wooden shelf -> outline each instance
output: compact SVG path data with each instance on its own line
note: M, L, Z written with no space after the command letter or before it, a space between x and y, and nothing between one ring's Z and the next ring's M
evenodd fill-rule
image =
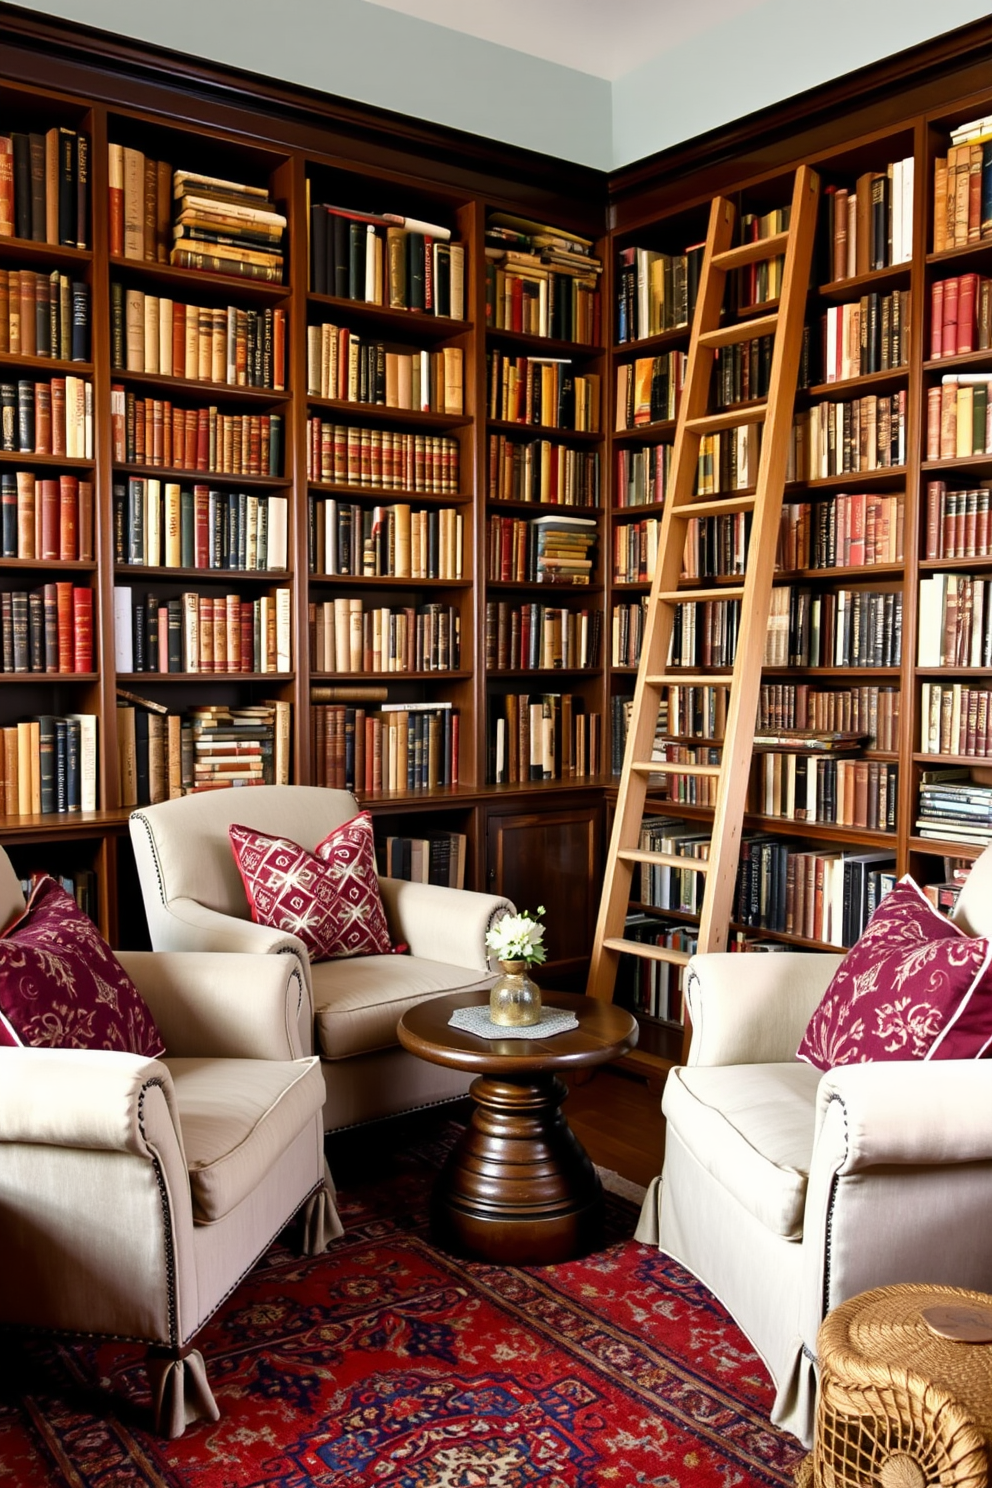
M0 261L9 262L12 267L26 266L74 269L83 273L94 257L92 251L12 237L1 237L0 242ZM11 108L16 110L16 100L11 96Z
M384 422L428 430L453 430L469 426L472 422L471 417L465 414L454 415L442 413L424 412L378 404L323 398L308 394L306 400L312 410L332 412L350 420Z
M821 298L836 302L846 302L874 292L884 293L909 286L912 266L911 262L905 262L819 285L815 292Z
M289 400L289 394L284 390L251 387L175 376L114 369L111 374L114 382L138 388L147 388L161 395L172 394L209 399L211 405L222 403L256 405L267 408L275 405L284 406Z
M486 335L488 341L502 343L521 354L537 358L544 357L588 359L604 355L604 348L586 343L580 343L499 328L494 326L487 326Z
M599 443L605 438L602 433L590 431L581 431L550 426L495 419L487 419L487 428L493 432L508 434L525 434L531 439L553 439L560 442Z
M120 463L113 466L118 477L156 478L171 483L192 482L196 484L208 484L243 487L249 490L270 490L290 487L292 483L290 478L282 476L256 476L225 474L217 472L128 463Z
M334 497L346 497L352 500L370 500L380 505L390 505L394 503L409 504L448 505L470 504L473 500L472 495L450 493L442 494L399 489L374 488L318 481L308 481L310 493L323 494Z
M0 368L22 368L29 371L56 376L74 375L84 378L93 378L93 364L89 361L75 361L21 353L0 352ZM8 241L0 238L0 242Z
M115 255L108 255L111 277L122 274L161 286L174 300L194 304L199 303L201 296L216 300L219 294L229 297L232 303L267 306L281 303L290 297L291 291L289 285L169 265L149 260L132 259Z
M449 340L473 331L473 322L405 309L396 309L363 301L347 299L311 292L306 297L311 310L333 312L341 319L354 321L400 337L410 336L419 341L436 341Z

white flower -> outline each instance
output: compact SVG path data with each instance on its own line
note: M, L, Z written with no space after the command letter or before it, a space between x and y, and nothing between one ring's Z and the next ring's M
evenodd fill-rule
M544 906L539 906L532 917L528 912L506 916L486 933L486 945L500 961L524 961L530 964L540 964L547 958L543 943L544 927L535 918L545 913Z

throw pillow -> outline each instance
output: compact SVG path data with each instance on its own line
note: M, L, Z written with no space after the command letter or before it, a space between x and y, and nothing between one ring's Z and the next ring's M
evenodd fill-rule
M23 913L0 934L0 1044L123 1051L155 1059L166 1049L148 1006L92 921L80 910L71 896L47 874L34 886Z
M824 1070L843 1064L892 1060L969 1059L987 1057L992 1050L992 946L986 937L970 937L934 909L911 878L906 875L880 903L860 939L843 960L806 1029L796 1057Z
M369 812L363 812L331 831L312 853L289 839L273 837L246 826L232 825L229 829L234 854L243 881L254 922L294 934L303 942L312 961L391 953L392 947L380 895L375 863L372 822Z

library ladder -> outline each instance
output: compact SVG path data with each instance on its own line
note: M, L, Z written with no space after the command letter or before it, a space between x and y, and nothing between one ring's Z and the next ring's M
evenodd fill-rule
M645 619L642 646L586 993L611 1001L620 954L684 965L689 957L684 951L623 938L634 869L645 863L704 875L697 951L725 950L732 905L754 733L813 250L819 187L818 176L806 166L797 170L787 231L732 248L735 212L732 202L717 197L712 204L674 443L669 490L661 522L657 561ZM707 858L651 852L640 845L649 778L657 775L715 777L715 805ZM695 685L728 689L720 763L665 763L652 759L660 706L667 689ZM740 600L736 658L731 673L691 675L670 666L667 660L677 606L686 601ZM752 517L745 576L739 586L682 583L684 545L689 519L749 511ZM754 490L708 499L695 494L701 437L750 423L764 425ZM772 334L774 338L767 397L715 413L709 411L714 359L720 348ZM784 261L778 305L730 325L720 325L727 274L783 255ZM664 1066L672 1061L645 1054L635 1061Z

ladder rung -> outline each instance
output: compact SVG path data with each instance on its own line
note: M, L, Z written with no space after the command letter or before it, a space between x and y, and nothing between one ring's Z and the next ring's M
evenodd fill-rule
M713 267L723 272L783 255L789 243L790 232L786 231L769 237L750 242L714 255L711 261Z
M687 432L702 435L714 433L748 424L763 422L767 414L767 404L763 399L738 405L734 408L718 413L687 420L685 426Z
M631 849L620 851L618 855L624 861L643 863L680 869L687 868L691 871L703 874L709 871L709 861L683 855L675 855L649 850Z
M666 962L680 966L686 966L690 958L689 953L672 948L634 941L628 941L621 938L607 938L603 943L607 949L631 954L646 959Z
M701 516L719 515L748 510L754 507L756 500L756 495L753 491L739 496L727 496L716 499L696 501L672 509L672 518L687 518Z
M657 600L675 603L705 601L726 599L731 600L744 598L744 586L726 586L721 588L703 589L683 589L662 592L657 595Z
M764 335L774 333L778 323L778 313L756 317L746 321L737 323L701 333L698 339L699 345L711 348L717 348L759 338Z
M688 763L679 763L664 761L642 761L632 763L631 769L640 774L687 775L705 777L716 777L721 774L722 766L718 764Z
M653 686L675 687L686 686L709 686L731 688L734 677L705 674L695 675L677 674L679 675L661 674L645 676L645 684Z

